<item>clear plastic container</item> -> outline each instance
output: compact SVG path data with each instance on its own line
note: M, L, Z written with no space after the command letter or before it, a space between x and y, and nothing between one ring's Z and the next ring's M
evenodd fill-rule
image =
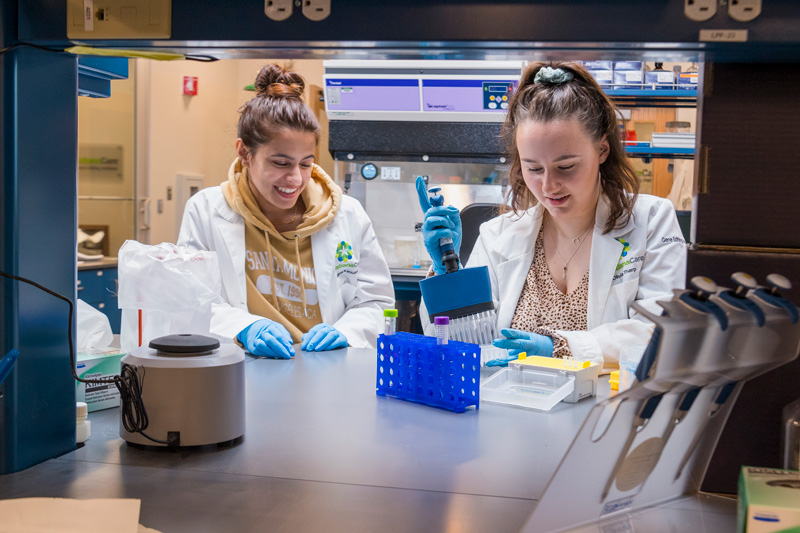
M534 370L511 368L505 368L492 375L481 384L480 390L481 400L489 402L518 406L530 409L549 410L574 391L574 378L561 372L545 372Z
M783 431L783 468L790 470L800 470L800 398L785 407L783 411L783 420L784 424Z

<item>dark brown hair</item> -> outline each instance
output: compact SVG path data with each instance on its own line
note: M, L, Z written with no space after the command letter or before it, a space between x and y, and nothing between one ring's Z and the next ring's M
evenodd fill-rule
M302 100L305 82L299 74L289 71L290 66L281 66L274 63L261 68L255 82L256 96L244 104L240 109L240 116L237 132L249 152L253 152L271 140L279 130L287 128L300 131L313 133L317 142L319 141L320 127L318 120L312 111Z
M516 144L516 132L519 125L528 121L541 122L576 119L582 125L592 140L598 142L605 136L609 146L609 155L600 168L601 189L610 202L610 215L604 231L624 226L630 219L639 187L639 182L621 143L615 106L593 78L581 65L573 62L536 62L527 67L511 100L503 129L503 137L511 162L509 185L506 195L514 212L518 214L536 204L536 199L525 183L522 175L520 159ZM537 73L544 67L559 68L574 75L573 79L559 83L546 81L534 82Z

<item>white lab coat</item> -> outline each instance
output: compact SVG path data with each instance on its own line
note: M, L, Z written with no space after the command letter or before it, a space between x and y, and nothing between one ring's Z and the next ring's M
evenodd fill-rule
M656 301L672 298L672 289L685 287L687 249L672 204L664 199L648 195L639 195L633 210L633 215L626 226L603 234L608 214L608 203L603 195L598 203L590 259L587 320L588 331L558 331L567 341L572 353L577 359L598 362L606 373L618 367L620 347L631 344L647 344L654 326L632 309L631 304L636 301L655 313L661 313ZM481 225L479 236L466 267L488 266L497 316L498 330L509 327L525 281L533 260L536 237L541 227L543 207L538 205L519 216L508 212Z
M394 307L394 293L389 269L379 245L370 220L359 202L351 197L343 196L338 210L332 222L311 236L312 253L322 320L342 332L352 347L375 347L383 309ZM232 209L218 186L205 189L196 194L187 202L177 244L193 249L217 251L222 283L221 301L212 305L211 332L222 337L234 337L244 328L262 317L249 313L246 299L245 244L245 230L244 219ZM353 257L347 264L356 263L354 267L337 266L336 249L343 240L353 248Z

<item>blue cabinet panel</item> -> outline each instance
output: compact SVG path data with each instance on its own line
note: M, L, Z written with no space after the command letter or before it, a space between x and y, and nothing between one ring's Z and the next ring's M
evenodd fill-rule
M120 334L121 316L121 311L118 307L117 288L118 273L116 268L99 268L97 269L83 269L78 272L78 298L91 305L105 314L108 317L113 334Z

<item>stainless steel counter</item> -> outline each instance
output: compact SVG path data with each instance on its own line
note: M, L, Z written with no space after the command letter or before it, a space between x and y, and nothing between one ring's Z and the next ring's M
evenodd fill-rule
M141 524L164 532L191 531L512 531L519 531L595 400L585 400L575 405L561 403L548 413L483 403L480 409L459 414L375 395L375 350L351 349L318 354L301 352L291 361L248 358L246 365L247 430L242 442L231 447L206 447L176 451L128 446L118 435L118 409L90 413L92 436L83 448L18 473L0 477L0 498L43 496L83 498L129 497L142 499ZM607 379L600 385L600 397L609 395ZM580 502L564 502L566 508Z

